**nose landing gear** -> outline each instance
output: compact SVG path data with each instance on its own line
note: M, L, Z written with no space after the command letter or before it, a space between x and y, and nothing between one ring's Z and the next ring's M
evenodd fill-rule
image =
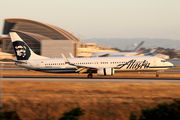
M156 77L159 77L159 75L157 71L156 73Z

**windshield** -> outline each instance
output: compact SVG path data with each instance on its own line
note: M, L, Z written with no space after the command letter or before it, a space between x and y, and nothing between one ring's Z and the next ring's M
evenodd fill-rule
M161 62L166 62L166 60L161 60Z

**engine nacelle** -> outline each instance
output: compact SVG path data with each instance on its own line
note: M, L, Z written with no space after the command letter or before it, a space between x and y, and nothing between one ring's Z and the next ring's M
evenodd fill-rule
M100 76L105 75L103 76L110 75L114 75L114 68L103 68L98 70L97 71L97 75Z

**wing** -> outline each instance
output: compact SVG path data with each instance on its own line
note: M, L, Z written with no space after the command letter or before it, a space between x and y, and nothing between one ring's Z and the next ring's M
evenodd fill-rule
M109 55L109 53L105 54L97 57L108 57Z
M68 65L76 66L76 70L77 68L76 72L83 73L88 71L89 70L96 70L101 69L99 67L87 66L74 64L69 62L69 61L64 55L63 53L62 56L65 62L65 64L70 64Z

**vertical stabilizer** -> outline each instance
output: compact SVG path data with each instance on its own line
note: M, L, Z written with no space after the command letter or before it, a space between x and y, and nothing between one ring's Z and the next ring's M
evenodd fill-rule
M15 52L17 59L18 60L24 60L39 59L45 59L48 57L45 57L35 54L29 47L19 36L16 32L10 32L10 35L11 39Z
M135 49L130 52L140 52L142 50L142 46L144 42L143 40Z
M157 48L155 48L151 49L152 50L148 53L144 55L146 56L153 56L154 54L157 50Z

